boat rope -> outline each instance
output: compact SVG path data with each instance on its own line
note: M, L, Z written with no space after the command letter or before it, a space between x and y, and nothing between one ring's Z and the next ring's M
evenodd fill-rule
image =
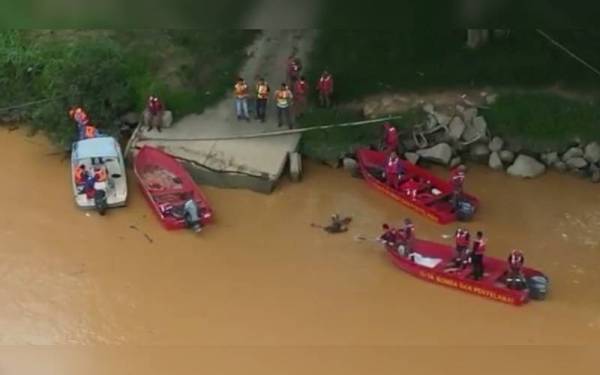
M337 128L360 126L402 118L402 116L389 116L376 119L345 123L324 125L294 129L274 131L249 134L232 136L214 137L184 138L171 138L167 137L151 138L139 137L139 141L179 142L212 141L224 141L229 140L250 139L297 134L300 134L313 131L325 130Z
M600 76L600 70L599 70L578 56L563 45L549 36L549 35L540 29L536 29L537 33L539 34L553 44L573 58L585 66L597 75Z

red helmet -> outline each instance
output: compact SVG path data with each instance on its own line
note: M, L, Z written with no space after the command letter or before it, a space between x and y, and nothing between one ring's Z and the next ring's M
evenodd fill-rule
M383 224L382 227L384 230L389 230L390 228L388 224Z

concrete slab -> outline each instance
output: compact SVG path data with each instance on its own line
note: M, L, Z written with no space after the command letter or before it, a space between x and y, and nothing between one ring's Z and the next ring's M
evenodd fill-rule
M146 144L163 148L167 152L184 161L192 173L201 183L217 186L248 188L259 192L270 192L284 171L288 158L288 154L297 150L300 139L300 134L294 134L251 139L204 141L198 139L236 136L260 133L279 129L276 120L276 109L271 99L267 108L267 120L264 124L255 120L248 122L238 120L235 114L233 92L228 97L212 108L207 109L204 113L187 116L162 132L141 130L137 134L138 139L134 140L134 147ZM240 74L252 89L259 76L264 77L271 87L272 93L285 79L287 59L292 53L304 60L314 37L314 31L274 30L266 30L248 50L249 58Z

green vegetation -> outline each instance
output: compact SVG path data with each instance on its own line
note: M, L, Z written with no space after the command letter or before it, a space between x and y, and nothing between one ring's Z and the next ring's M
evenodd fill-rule
M302 154L314 159L331 161L336 160L342 155L353 151L359 147L369 145L379 145L383 134L383 123L375 123L358 126L308 132L303 135L300 147ZM312 109L299 121L302 127L314 127L324 125L352 122L363 120L361 114L342 109L338 110ZM404 114L402 118L391 121L401 132L416 122L419 115L418 111L412 111Z
M335 101L341 105L383 92L405 91L424 92L439 90L473 88L492 86L502 91L532 93L530 94L506 94L489 113L489 122L493 130L532 144L544 144L581 137L586 138L598 137L598 115L600 108L597 104L550 94L535 94L551 86L561 86L565 91L584 92L589 96L597 96L599 77L544 39L533 30L514 30L507 36L492 36L489 44L476 50L466 49L466 30L448 30L433 22L426 22L427 7L418 4L397 13L399 27L395 29L363 30L323 29L317 39L309 60L307 76L314 81L324 67L332 72L336 83ZM596 45L600 39L600 33L580 30L547 31L550 35L593 65L600 67L600 56L591 46ZM320 139L315 136L306 136L304 147L308 150L324 149L318 142L326 142L331 149L343 148L356 140L356 134L343 128L338 135ZM333 0L324 9L324 20L331 20L337 9ZM351 3L343 11L352 12ZM403 7L404 2L400 1L394 6Z
M34 130L44 130L58 144L68 144L72 139L74 126L67 116L68 109L75 105L82 105L88 110L93 122L105 132L116 133L116 121L120 115L129 110L141 110L148 94L156 94L162 97L175 116L181 116L191 112L201 112L207 106L220 99L229 86L245 57L244 48L255 38L256 32L223 30L204 31L190 30L181 31L141 30L137 31L29 31L0 31L0 84L3 89L0 93L0 108L40 99L53 98L57 100L26 108L24 118L31 121Z
M598 103L576 99L568 99L555 94L543 93L523 93L519 94L508 94L501 96L491 109L484 113L495 133L511 138L516 138L522 140L527 148L537 151L543 151L545 147L561 146L577 137L584 141L598 139L600 132L600 107Z

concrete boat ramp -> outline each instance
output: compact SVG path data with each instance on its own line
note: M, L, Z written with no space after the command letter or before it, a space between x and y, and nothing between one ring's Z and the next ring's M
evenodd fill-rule
M271 192L284 171L289 155L297 150L301 134L292 134L246 139L231 139L240 136L270 132L284 129L277 127L276 116L273 100L270 100L267 110L267 121L263 123L253 120L249 122L238 120L235 115L233 92L215 106L198 115L189 115L161 132L138 129L132 139L131 144L134 148L146 145L162 148L167 152L182 161L197 181L202 184L232 188L245 188L264 193ZM265 30L247 50L248 59L240 74L254 93L255 80L261 75L270 84L272 94L285 79L287 58L293 53L306 62L305 57L314 37L314 31L276 30ZM232 92L236 75L232 75ZM254 104L251 100L249 104L252 111Z

